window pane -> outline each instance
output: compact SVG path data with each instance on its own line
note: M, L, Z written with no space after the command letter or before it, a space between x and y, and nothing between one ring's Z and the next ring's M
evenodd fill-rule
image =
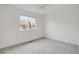
M29 26L28 21L28 17L26 16L20 16L20 28L21 30L28 29L29 28L28 24Z
M37 18L25 16L20 16L20 29L23 30L35 30L36 28L36 24L35 19Z

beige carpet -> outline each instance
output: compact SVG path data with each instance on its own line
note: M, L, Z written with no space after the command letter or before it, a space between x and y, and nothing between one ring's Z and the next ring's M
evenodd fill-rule
M38 40L28 43L16 46L8 48L1 50L1 53L10 54L71 54L78 53L78 46L66 43L58 41L47 39L42 39Z

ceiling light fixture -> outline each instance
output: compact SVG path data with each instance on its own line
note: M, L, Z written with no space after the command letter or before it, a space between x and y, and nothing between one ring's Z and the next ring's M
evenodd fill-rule
M40 4L40 8L43 9L47 8L46 7L46 4Z

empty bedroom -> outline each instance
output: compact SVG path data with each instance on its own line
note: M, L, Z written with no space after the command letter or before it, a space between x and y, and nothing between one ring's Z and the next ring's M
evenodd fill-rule
M79 4L0 4L0 54L79 54Z

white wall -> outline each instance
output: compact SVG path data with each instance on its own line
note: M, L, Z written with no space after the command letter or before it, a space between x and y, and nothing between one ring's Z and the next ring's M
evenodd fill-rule
M61 10L63 9L59 10L58 10L54 12L52 11L50 14L46 15L46 25L45 23L46 27L46 31L45 29L46 33L46 37L48 38L57 40L66 42L79 45L79 7L73 7L75 8L70 8L66 9L68 8Z
M43 37L44 33L44 28L43 24L44 26L43 21L43 16L28 12L29 11L23 11L25 10L18 9L9 5L0 5L0 28L1 26L0 31L0 48L2 48L13 45L24 42L28 41L42 37ZM36 21L37 27L37 31L33 32L28 32L30 31L23 32L19 31L19 16L17 16L21 14L22 15L35 16L37 17Z

